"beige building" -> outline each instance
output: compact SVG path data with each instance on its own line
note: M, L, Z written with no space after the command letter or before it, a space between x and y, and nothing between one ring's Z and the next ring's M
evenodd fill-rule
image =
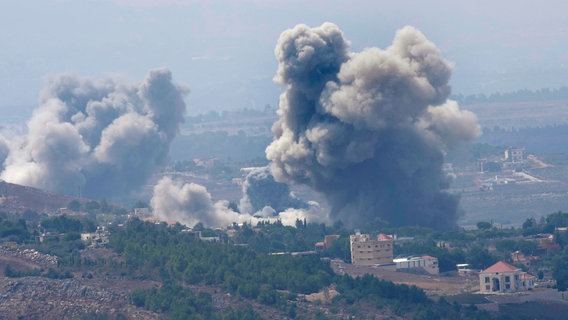
M356 232L356 234L350 236L351 261L353 265L364 266L372 266L380 264L391 264L393 261L393 239L386 235L380 234L375 237L372 237L368 234L361 234L360 232Z
M490 267L480 272L479 276L480 282L480 293L509 293L530 290L534 288L534 284L536 277L523 271L522 270L503 261L500 261Z

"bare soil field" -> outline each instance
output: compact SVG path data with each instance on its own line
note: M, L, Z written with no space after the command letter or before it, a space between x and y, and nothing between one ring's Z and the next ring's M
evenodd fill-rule
M460 205L464 213L459 222L462 227L474 226L481 221L492 221L507 227L511 226L518 227L529 218L539 218L555 212L568 210L568 167L551 166L547 167L527 170L527 174L534 178L507 185L497 186L490 190L480 190L479 185L480 181L492 178L497 174L488 174L472 173L461 175L451 191L461 195ZM504 178L509 177L505 172L498 176ZM511 178L520 178L511 176Z
M393 282L399 284L414 285L424 290L429 296L434 297L453 295L478 291L479 287L478 277L462 277L455 275L450 276L442 275L427 275L399 272L377 267L370 267L354 266L339 260L332 260L331 265L334 271L339 274L347 274L355 277L370 274L375 276L380 279Z

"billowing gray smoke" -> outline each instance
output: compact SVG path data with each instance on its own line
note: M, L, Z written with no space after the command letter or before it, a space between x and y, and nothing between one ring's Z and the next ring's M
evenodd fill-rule
M288 185L280 182L276 182L270 171L269 167L260 167L253 170L247 175L242 187L243 197L240 202L239 208L241 212L252 214L262 210L267 206L272 208L278 213L290 208L307 208L308 204L292 194Z
M316 28L299 25L282 33L275 51L279 64L275 81L285 87L286 91L281 95L278 113L280 117L273 127L275 138L266 151L274 177L281 182L307 184L325 195L332 207L331 217L352 226L359 226L379 218L393 225L419 225L447 229L455 227L458 216L458 197L444 191L448 186L448 180L441 171L445 150L470 140L480 133L476 118L472 113L460 110L455 102L447 100L450 90L448 83L452 68L451 64L444 60L436 46L415 28L406 27L398 31L391 46L385 50L369 48L357 53L348 52L348 43L336 25L326 23Z
M187 88L172 82L171 72L166 69L152 70L141 83L135 85L122 83L109 79L97 82L72 75L62 75L52 80L42 95L40 107L36 110L27 125L27 133L12 145L1 176L6 181L42 188L62 193L75 194L81 189L82 194L92 198L111 197L122 195L143 184L154 170L162 164L168 154L170 143L176 134L185 113L184 94L188 92Z

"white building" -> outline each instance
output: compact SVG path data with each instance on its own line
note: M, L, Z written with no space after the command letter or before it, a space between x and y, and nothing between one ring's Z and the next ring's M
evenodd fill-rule
M511 147L506 149L504 153L505 161L511 162L514 163L521 163L523 162L525 157L524 158L525 149L523 148L511 148Z
M102 227L97 227L96 231L92 233L81 233L81 240L90 246L94 247L103 246L107 245L109 243L110 235L109 231L106 228Z
M397 271L407 271L409 272L424 271L430 274L436 275L439 274L439 266L438 259L427 255L422 255L424 256L414 257L398 258L393 261L396 265Z
M351 260L353 265L364 266L373 266L381 264L388 264L393 262L393 241L392 237L382 234L377 235L376 237L372 237L368 234L362 234L357 231L355 235L350 235Z
M479 276L480 282L480 293L507 293L531 290L534 288L534 284L536 277L523 271L522 270L503 261L500 261L490 267L480 272Z

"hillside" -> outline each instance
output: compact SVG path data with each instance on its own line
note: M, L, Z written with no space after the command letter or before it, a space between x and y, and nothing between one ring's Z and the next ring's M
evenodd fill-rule
M20 213L29 210L47 213L55 213L58 209L66 207L69 202L76 198L70 196L58 194L35 188L10 183L0 180L0 211L15 213Z

